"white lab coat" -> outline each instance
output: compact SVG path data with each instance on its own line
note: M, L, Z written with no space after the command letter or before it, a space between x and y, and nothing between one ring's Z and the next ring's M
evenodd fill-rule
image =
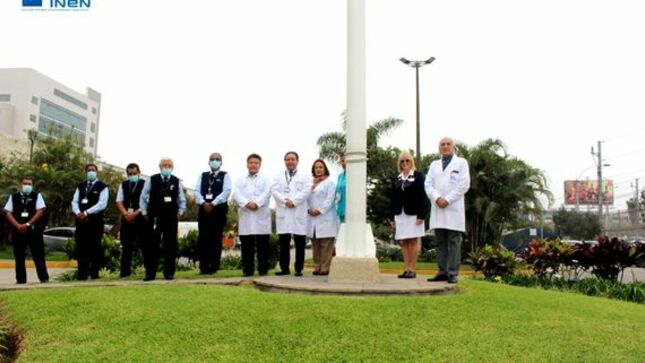
M445 170L442 170L442 164L441 160L436 160L431 163L428 174L425 181L425 190L431 203L430 229L444 229L465 232L465 215L464 196L469 189L470 183L469 167L466 160L455 155L447 166ZM449 205L444 208L440 208L436 205L436 201L439 197L443 197L448 201Z
M335 238L337 233L337 218L335 210L335 183L328 177L314 188L307 200L309 209L318 209L322 214L315 216L307 215L308 220L307 235L310 239L314 237L314 231L316 239L325 238Z
M271 233L271 217L269 205L269 201L271 196L271 179L260 174L253 176L247 175L241 178L236 181L233 195L234 202L238 205L238 235L259 235ZM259 208L254 211L244 207L251 201L256 203Z
M291 234L306 235L307 227L307 199L311 191L311 177L298 170L289 183L285 174L286 170L275 176L272 186L272 193L276 203L276 230L278 234ZM294 208L287 208L285 202L286 198L290 198L296 207Z

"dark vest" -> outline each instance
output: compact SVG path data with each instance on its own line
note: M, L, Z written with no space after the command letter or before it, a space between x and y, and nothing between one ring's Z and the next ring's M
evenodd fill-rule
M122 204L126 209L131 208L135 211L139 209L140 196L144 186L145 181L141 179L137 181L133 190L130 189L132 184L129 180L122 182L121 186L123 194L123 200Z
M168 182L162 182L162 178L160 174L155 174L150 179L150 190L147 214L152 217L165 216L173 216L177 214L179 208L178 206L179 188L180 186L179 179L171 175ZM166 196L171 198L170 202L165 202L164 199Z
M213 178L210 177L210 172L206 172L202 173L201 183L201 187L200 194L204 197L206 202L212 202L218 195L222 193L223 189L224 178L227 172L221 171ZM213 198L209 199L206 198L207 194L212 194Z
M25 198L23 193L19 192L11 195L13 207L13 211L12 214L18 223L23 224L28 222L33 217L36 212L36 205L38 193L33 192L29 193ZM28 217L22 217L22 212L28 212Z
M213 178L210 178L210 172L206 172L202 173L201 186L201 194L204 198L205 202L211 203L223 190L224 178L227 172L221 171ZM225 220L228 212L228 203L223 203L215 206L213 211L208 218L201 208L200 208L198 216L199 219L207 218L212 219L213 218L221 224L225 224ZM212 194L213 198L208 199L206 198L207 194Z
M99 180L98 180L93 183L92 187L87 194L86 191L86 187L89 182L85 181L78 185L79 197L79 208L81 213L97 204L99 201L101 192L108 186ZM96 218L102 217L104 211L101 211L95 214ZM85 204L81 202L86 198L88 199L88 203Z

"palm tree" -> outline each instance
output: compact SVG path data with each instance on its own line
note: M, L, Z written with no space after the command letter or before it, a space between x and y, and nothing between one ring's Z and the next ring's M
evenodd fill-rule
M487 139L472 148L460 145L461 155L467 159L469 163L471 176L471 187L466 196L466 209L467 233L471 251L475 251L482 244L498 243L504 230L511 229L526 225L527 217L532 216L540 219L543 208L543 200L552 201L552 195L548 188L545 174L540 170L515 157L508 155L505 145L498 139Z
M342 131L329 132L322 135L318 138L317 144L319 148L320 157L330 162L337 163L339 159L339 155L346 151L346 114L344 111L341 115L342 121L341 125ZM402 124L404 120L392 117L389 117L376 122L369 126L367 130L367 139L366 141L368 157L368 171L370 168L369 157L370 151L375 151L378 147L378 143L382 137L390 133L395 128Z
M376 225L386 225L389 216L390 194L390 186L391 178L397 173L396 164L399 150L391 147L386 149L379 147L378 143L382 137L404 122L402 119L390 117L374 123L368 127L366 136L367 156L367 187L368 191L367 206L367 215L369 220ZM342 112L342 131L330 132L321 135L317 141L320 157L333 163L337 163L341 154L346 151L346 114Z

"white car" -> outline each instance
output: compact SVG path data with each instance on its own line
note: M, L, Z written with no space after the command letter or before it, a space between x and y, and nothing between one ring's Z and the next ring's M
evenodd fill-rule
M43 234L44 243L48 250L53 251L63 251L66 243L68 239L73 238L75 234L75 227L56 227L54 228L49 228L44 231Z

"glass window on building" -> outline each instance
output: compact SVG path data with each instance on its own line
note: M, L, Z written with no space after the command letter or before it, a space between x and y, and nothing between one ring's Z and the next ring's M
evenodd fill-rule
M31 101L34 105L38 105L38 97L34 96L32 96Z
M0 94L0 102L10 102L11 100L11 95L9 94Z
M37 119L36 115L30 114L30 121L35 123L37 120Z
M92 147L93 149L94 145L94 139L95 138L91 137L89 139L89 147Z
M90 131L93 133L97 132L96 131L96 126L94 122L93 121L90 125Z
M92 114L96 114L97 113L97 109L94 107L92 107Z
M54 89L54 95L55 95L79 107L87 111L88 107L89 106L85 103L61 91L57 89Z
M80 115L48 100L44 98L41 98L40 113L41 115L65 125L70 128L73 128L84 133L87 128L87 119Z

